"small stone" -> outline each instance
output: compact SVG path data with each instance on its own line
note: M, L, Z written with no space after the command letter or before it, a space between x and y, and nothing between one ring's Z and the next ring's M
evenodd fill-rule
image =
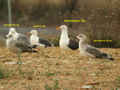
M80 88L93 88L93 86L89 85L85 85Z

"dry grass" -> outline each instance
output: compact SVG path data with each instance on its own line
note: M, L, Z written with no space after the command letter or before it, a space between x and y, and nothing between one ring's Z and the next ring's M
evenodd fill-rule
M108 88L103 90L110 90L110 88L116 87L120 85L119 81L120 73L119 71L120 65L119 66L120 60L120 49L108 49L104 48L100 50L102 50L112 54L115 59L115 61L104 60L98 59L90 60L89 61L87 57L82 57L77 53L80 51L75 51L67 50L63 52L58 48L52 47L54 48L49 48L43 49L45 48L40 48L40 51L37 53L23 53L21 58L23 63L19 68L18 64L10 64L10 62L17 62L17 58L18 59L14 53L10 52L5 48L0 48L0 63L6 72L6 69L9 73L7 77L1 78L0 83L0 90L8 90L9 87L13 90L61 90L82 90L81 87L85 85L91 85L95 88ZM20 73L19 69L22 71Z

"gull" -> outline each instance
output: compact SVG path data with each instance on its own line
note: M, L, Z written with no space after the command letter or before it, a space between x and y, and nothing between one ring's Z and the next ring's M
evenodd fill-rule
M97 48L94 47L88 44L87 44L86 40L87 42L87 36L83 34L79 34L77 37L79 40L79 46L80 54L84 56L90 56L91 57L105 59L114 60L111 55L108 54L101 51Z
M74 50L78 49L79 45L78 47L78 42L74 41L76 40L71 40L68 35L68 29L67 25L62 25L58 27L57 26L56 30L61 30L61 34L60 38L59 43L60 48L66 49L70 48L70 49Z
M38 31L36 30L31 30L30 34L31 34L30 38L30 42L33 47L41 46L44 47L51 47L53 45L47 40L43 39L38 36Z
M29 40L24 34L18 33L17 33L15 28L11 28L10 27L9 32L6 36L7 37L6 42L6 44L7 48L16 52L36 52L32 49L32 45L31 47Z

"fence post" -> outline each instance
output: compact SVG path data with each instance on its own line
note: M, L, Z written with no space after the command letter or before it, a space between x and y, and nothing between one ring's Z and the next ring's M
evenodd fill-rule
M11 5L11 0L8 0L8 20L9 24L12 24L12 18Z

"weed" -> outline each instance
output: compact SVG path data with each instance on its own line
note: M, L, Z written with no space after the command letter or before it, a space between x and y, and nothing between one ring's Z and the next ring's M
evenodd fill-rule
M19 74L23 75L24 74L21 69L22 62L21 57L21 52L19 52L17 53L18 59L18 63L17 61L18 67Z
M2 71L4 70L0 70L0 79L3 79L5 76L4 72Z
M53 88L53 90L55 90L59 89L59 84L58 80L55 80L55 84Z
M56 73L46 72L47 77L54 76L56 75Z
M59 84L58 80L55 80L55 83L53 87L50 87L47 83L45 86L45 90L57 90L61 88L59 88Z
M52 87L48 86L48 84L45 85L45 90L52 90Z
M10 75L10 71L9 71L3 67L2 66L1 64L0 73L0 79L8 78Z
M119 87L120 87L120 77L119 75L116 79L116 86Z

